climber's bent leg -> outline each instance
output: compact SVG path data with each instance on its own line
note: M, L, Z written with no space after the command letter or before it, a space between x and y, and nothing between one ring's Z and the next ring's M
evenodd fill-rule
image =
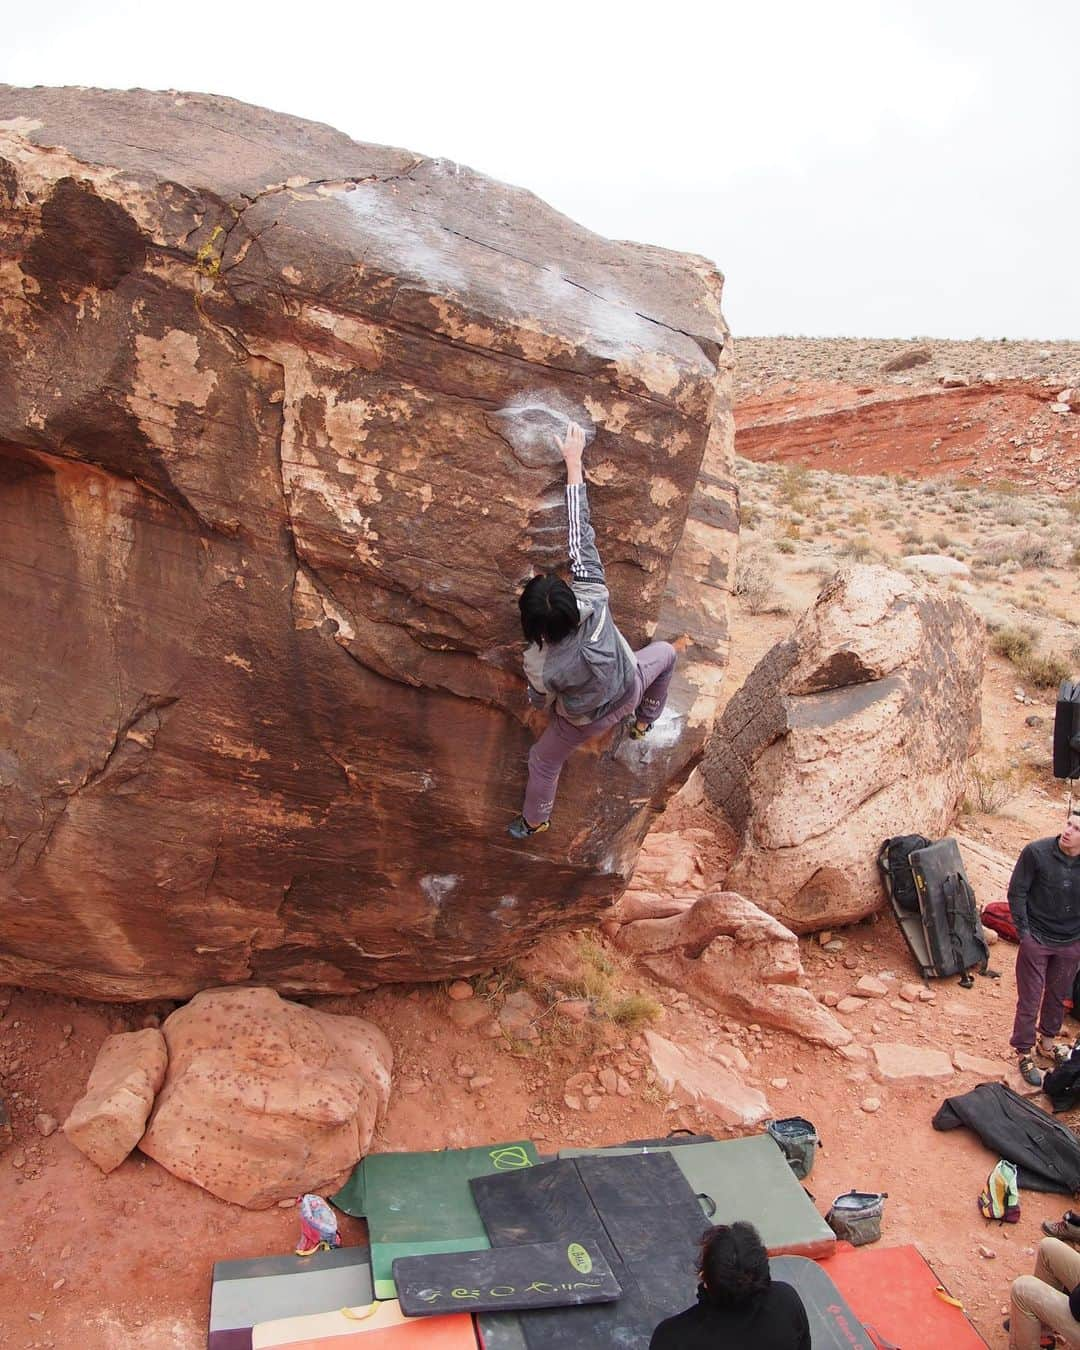
M571 753L594 734L593 723L579 728L553 712L547 728L531 748L528 758L529 775L522 815L528 825L534 827L547 821L552 811L562 767Z
M677 657L675 649L670 643L661 641L650 644L635 654L643 691L635 713L636 723L647 727L657 720L665 707L669 688Z

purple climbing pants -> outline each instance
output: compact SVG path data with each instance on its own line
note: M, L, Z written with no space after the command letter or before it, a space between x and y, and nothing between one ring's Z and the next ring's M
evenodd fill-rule
M635 654L637 670L633 689L623 704L595 721L582 725L574 725L553 710L549 725L533 746L528 757L529 773L523 812L525 820L533 826L548 820L552 810L562 767L569 756L577 747L607 730L634 712L644 721L654 722L663 710L676 660L676 651L668 642L654 642Z
M1080 962L1080 941L1063 946L1048 946L1039 943L1029 936L1025 936L1020 943L1016 959L1017 1008L1010 1044L1017 1050L1026 1052L1035 1045L1036 1020L1040 1034L1048 1038L1055 1037L1060 1032L1064 1017L1064 1000L1071 998L1072 985Z

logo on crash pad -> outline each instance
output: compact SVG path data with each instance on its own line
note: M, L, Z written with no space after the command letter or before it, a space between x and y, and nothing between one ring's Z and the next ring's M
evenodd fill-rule
M587 1250L578 1243L571 1243L567 1249L567 1256L572 1266L581 1274L589 1274L593 1268L593 1262Z
M491 1150L489 1154L494 1168L497 1171L518 1169L531 1166L531 1162L525 1149L519 1146L508 1146L508 1147Z

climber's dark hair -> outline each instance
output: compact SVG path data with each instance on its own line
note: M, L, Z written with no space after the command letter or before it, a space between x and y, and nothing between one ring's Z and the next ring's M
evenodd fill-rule
M568 584L553 573L534 576L523 588L519 598L519 607L523 632L527 641L542 646L545 642L558 643L578 627L580 617L576 598Z
M758 1299L770 1289L771 1279L768 1257L758 1232L751 1223L740 1221L730 1225L719 1225L709 1228L702 1237L700 1256L700 1274L707 1296L713 1304L725 1307L737 1307Z

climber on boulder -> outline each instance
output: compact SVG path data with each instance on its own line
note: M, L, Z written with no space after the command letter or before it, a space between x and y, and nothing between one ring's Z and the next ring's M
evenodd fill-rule
M523 810L507 829L512 838L521 839L548 829L561 768L574 749L627 718L632 739L645 737L663 710L676 659L675 649L667 642L655 642L634 653L613 621L603 567L596 547L582 467L585 434L581 427L570 421L565 438L557 443L568 470L566 491L571 579L569 584L553 573L535 576L523 587L519 600L522 627L528 646L523 657L531 706L550 709L549 725L530 750L528 782Z

